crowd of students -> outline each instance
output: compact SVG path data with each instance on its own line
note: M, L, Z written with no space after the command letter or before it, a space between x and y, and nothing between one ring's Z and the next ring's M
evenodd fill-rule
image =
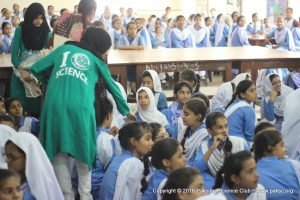
M136 99L137 113L132 113L127 102L124 88L112 78L106 63L109 48L130 49L141 49L158 46L179 48L192 47L206 47L212 44L219 46L226 45L227 41L246 43L246 41L235 39L234 34L247 39L246 29L228 27L228 20L221 15L217 17L212 28L215 34L203 26L201 15L197 14L193 17L194 21L187 29L184 16L177 16L175 28L169 30L164 25L168 20L170 8L166 8L166 14L160 19L152 17L147 28L143 25L144 20L139 17L132 21L133 10L128 8L128 15L111 21L108 7L102 17L103 28L93 27L92 20L95 14L96 2L92 0L81 0L77 8L79 12L71 14L63 9L51 36L43 6L37 2L29 5L21 25L16 28L12 44L14 72L12 79L11 98L0 98L0 149L4 151L0 156L0 199L50 200L57 199L105 200L120 199L126 200L151 199L176 200L243 199L300 199L300 153L299 140L300 116L296 109L299 105L300 93L297 71L283 75L287 70L262 70L260 75L256 85L248 73L238 74L232 81L223 83L210 101L206 95L199 92L199 79L196 72L188 69L181 72L173 90L174 100L169 106L160 81L163 75L148 69L140 76L142 85L136 90ZM44 85L43 100L41 104L41 94L29 97L25 90L35 88L35 80ZM259 123L254 109L258 98L258 92L261 98L262 116ZM253 22L247 28L248 32L258 33L257 15L253 15ZM118 26L121 32L128 32L115 40L116 33L111 34L110 24ZM166 40L153 42L153 37L165 35L169 35ZM232 18L237 20L237 25L245 19L235 12ZM277 26L273 31L275 36L280 35L277 31L283 19L278 17ZM286 42L292 38L280 36L277 43ZM50 44L53 49L50 53L44 51ZM156 35L152 30L166 30ZM281 28L285 33L290 34L289 28ZM39 116L42 104L42 111L39 120L31 116ZM53 7L48 6L48 14L53 11ZM282 82L293 83L290 88ZM57 41L57 37L63 38L66 42ZM233 36L224 38L225 34ZM26 88L24 83L30 83ZM33 33L38 37L31 37ZM256 90L258 84L260 91Z

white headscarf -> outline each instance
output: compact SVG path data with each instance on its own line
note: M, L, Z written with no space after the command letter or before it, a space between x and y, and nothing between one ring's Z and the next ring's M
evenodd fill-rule
M293 37L291 32L288 28L284 27L280 30L276 29L274 33L274 37L276 42L279 46L284 43L287 35L288 35L288 41L289 47L288 45L288 50L293 51L295 51L295 45Z
M153 70L146 70L144 73L147 71L149 72L151 77L153 81L154 91L157 92L162 92L161 82L159 76L157 72ZM144 87L143 83L141 86L142 87Z
M215 39L215 46L217 47L220 42L222 39L225 26L226 25L225 22L226 17L223 14L219 22L215 22L217 23L217 27Z
M142 120L149 123L155 122L160 124L164 127L168 125L168 122L166 118L162 113L158 111L156 106L154 96L151 90L147 87L140 87L136 93L136 102L137 100L138 113ZM145 91L147 94L150 100L150 103L147 109L147 110L142 109L139 104L138 101L138 95L140 91Z
M251 74L249 73L241 73L237 75L231 82L235 84L235 87L237 87L237 86L241 81L245 80L248 75L251 81Z
M285 143L288 148L288 155L291 159L300 160L300 136L299 132L300 128L300 113L298 108L300 107L300 89L297 89L287 96L285 101L284 114L284 119L285 119L282 126L282 132L283 138Z
M10 127L6 125L1 125L0 123L0 139L1 137L0 142L0 169L7 169L7 163L6 163L4 158L3 157L2 153L4 153L4 148L7 141L12 135L18 133L15 130Z
M26 168L25 172L28 185L33 196L38 200L64 200L62 192L57 180L52 166L45 152L38 139L33 135L29 133L24 132L20 132L17 134L15 134L8 140L12 142L26 153Z
M283 116L283 102L288 95L289 94L293 91L293 89L287 86L282 83L281 86L281 92L280 96L277 96L274 101L274 113L278 116ZM270 80L270 76L273 75L274 75L274 73L266 76L265 77L263 81L262 90L262 97L266 100L268 101L270 97L270 95L273 89L273 86Z

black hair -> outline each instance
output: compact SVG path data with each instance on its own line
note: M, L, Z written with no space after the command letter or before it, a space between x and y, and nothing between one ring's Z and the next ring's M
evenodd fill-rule
M194 21L196 18L202 18L202 15L200 14L195 14L193 18Z
M222 118L227 119L225 115L223 113L217 112L213 112L211 113L207 116L206 117L205 124L206 122L206 128L208 129L212 129L212 127L216 125L218 119ZM230 153L231 153L232 147L232 143L229 138L228 135L227 137L224 144L223 149L223 150L226 156L227 155Z
M182 79L189 82L192 81L194 81L195 91L192 92L198 92L200 88L200 76L193 71L194 70L187 69L183 71L180 74L181 79Z
M171 7L166 7L165 10L171 9Z
M201 176L198 170L194 168L190 167L184 167L186 168L181 168L174 171L170 173L164 187L163 186L162 196L162 200L179 200L178 192L178 189L182 189L180 190L183 191L190 186L193 182L196 176Z
M233 12L232 12L231 16L233 20L235 14L238 14L240 12L235 11Z
M130 139L133 138L137 140L138 140L143 136L145 131L151 132L151 126L146 122L131 122L133 123L129 123L122 127L119 131L119 138L120 144L125 150L129 150L132 146L132 144L130 144Z
M154 123L150 123L150 124L152 131L152 139L154 142L157 135L162 127L162 125L158 123L152 122Z
M114 26L114 24L118 21L122 22L121 21L119 18L115 18L117 19L112 20L112 26Z
M207 108L206 104L203 100L197 99L189 99L184 105L185 107L191 111L196 115L199 115L200 113L201 117L200 122L203 122L204 118L205 120L206 111L207 113ZM188 127L181 142L181 144L184 150L184 146L190 130L190 127Z
M176 22L181 18L185 19L186 18L182 15L178 15L176 18Z
M11 25L11 23L7 22L3 22L1 28L4 35L4 30L6 25L9 24Z
M103 22L99 20L95 21L94 21L93 25L95 26L93 27L100 28L104 28L104 26L105 26Z
M140 21L142 21L142 18L135 18L135 22L139 20Z
M219 20L223 15L224 14L221 14L217 15L217 20Z
M174 87L174 91L173 91L175 96L176 94L177 96L177 92L181 89L183 88L181 87L186 87L191 91L191 95L193 91L191 86L190 85L187 81L180 81L176 83Z
M240 15L237 19L237 25L241 19L246 17L242 16L244 15Z
M246 92L253 84L254 83L250 80L243 80L236 86L236 90L233 95L231 100L225 108L226 109L235 101L237 97L241 99L242 99L241 93L242 94L246 93Z
M259 13L253 13L252 16L252 18L256 16L257 18L258 14Z
M0 96L0 101L5 102L5 101L4 97Z
M174 18L169 18L168 21L169 24L173 19Z
M109 114L113 112L113 106L111 102L108 98L103 98L101 104L100 103L101 108L101 112L100 112L98 117L100 118L97 121L97 126L101 126L103 123L105 119Z
M266 130L264 129L272 128L276 129L275 126L268 122L262 122L258 124L257 124L254 130L254 135L258 134L260 132Z
M172 156L176 153L178 148L180 144L175 140L171 138L168 138L157 141L154 145L153 145L151 153L152 156L151 161L152 165L157 169L162 169L166 170L164 165L163 164L163 160L166 159L170 160Z
M271 74L269 77L270 82L272 82L272 81L275 77L279 77L279 75L277 74Z
M205 17L204 21L206 22L210 19L212 18L210 17Z
M191 14L188 19L190 20L194 20L195 14Z
M69 10L66 8L62 8L60 11L60 15L62 15L65 11Z
M135 22L129 22L126 26L126 28L127 32L131 24L132 26L132 24L136 25Z
M50 7L54 8L54 6L52 5L48 5L47 9L52 8Z
M12 97L8 98L5 100L5 108L8 112L10 105L11 107L11 105L13 101L17 101L20 102L21 106L23 104L21 102L18 98Z
M59 20L59 16L57 15L53 15L51 18L50 23L50 25L53 29L54 27L54 23Z
M280 133L276 130L264 130L255 136L253 142L253 147L255 160L257 161L268 154L272 153L274 149L273 149L276 145L277 144L282 141L282 137Z
M217 173L214 187L212 188L214 189L221 188L223 182L231 188L235 185L231 179L231 176L234 175L239 176L241 171L243 170L243 168L244 162L252 158L252 156L250 152L248 151L241 151L236 153L230 154L226 157L225 158L223 166Z
M14 124L15 124L15 120L10 114L6 113L1 113L0 116L0 123L4 121L8 121L13 123Z
M112 14L112 21L117 20L115 19L119 19L119 16L116 14Z
M83 19L87 18L85 17L87 16L89 16L94 15L92 14L96 11L97 5L97 4L95 0L81 0L78 5L78 13L82 14ZM84 20L83 28L86 29L87 25Z
M206 103L207 108L209 109L210 103L208 96L203 93L199 92L197 92L193 94L192 97L193 98L198 98L202 100Z
M0 169L0 188L1 190L3 186L7 180L8 179L12 177L15 177L19 179L20 184L21 186L21 178L19 174L11 170L5 169Z
M152 77L149 71L145 70L147 71L144 71L142 75L142 79L145 77L150 77L152 81L153 81Z

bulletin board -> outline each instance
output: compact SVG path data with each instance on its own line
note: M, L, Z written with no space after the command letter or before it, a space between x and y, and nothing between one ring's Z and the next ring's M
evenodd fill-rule
M288 6L288 0L267 0L267 15L270 19L274 19L279 16L286 16L286 10Z

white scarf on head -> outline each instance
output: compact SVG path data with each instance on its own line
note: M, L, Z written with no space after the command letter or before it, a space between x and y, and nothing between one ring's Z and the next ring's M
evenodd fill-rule
M61 189L57 180L52 166L45 152L38 139L33 135L29 133L23 132L19 132L18 134L14 134L9 140L25 152L26 158L26 167L25 171L27 182L30 188L32 195L38 200L64 200L64 198Z
M215 178L217 173L223 165L224 164L225 154L223 149L219 150L220 149L216 148L209 158L208 162L207 163L209 170ZM246 143L244 139L239 137L232 136L228 136L230 141L232 142L232 148L231 153L235 153L241 151L242 151L245 149L245 145ZM201 144L201 148L203 153L203 155L208 151L210 147L208 146L209 140L205 141Z
M0 169L7 169L7 164L4 158L3 157L4 150L6 142L8 141L11 136L17 133L15 130L10 127L9 126L0 124L0 138L1 136L0 145Z
M282 83L281 86L281 94L274 99L274 113L278 116L283 116L284 112L283 103L285 99L293 90L293 89L287 86ZM273 89L273 86L270 80L270 76L274 74L270 74L266 76L265 75L262 86L262 97L268 102L270 98L271 93Z
M166 118L162 113L158 111L156 105L155 106L155 101L153 93L148 87L140 87L136 93L137 110L139 115L143 121L150 123L151 123L155 122L160 124L164 127L168 125L168 122ZM147 109L146 110L142 109L138 102L138 95L140 91L145 91L149 97L150 103Z
M155 104L157 107L158 103L158 102L160 94L162 91L161 83L160 78L157 72L153 70L145 70L149 72L152 79L155 93L154 99L155 97ZM143 83L142 85L141 83L141 87L144 87Z
M188 28L183 28L185 29L181 30L177 28L173 28L171 31L173 32L178 40L183 41L187 39L189 36L190 38L191 32Z
M209 135L206 128L201 128L194 132L191 137L187 138L186 139L184 146L184 150L187 160L190 160L196 152L201 144ZM182 130L179 135L178 138L183 138L184 135L188 127L183 129Z
M240 73L242 74L238 74L231 82L235 84L235 87L237 87L237 86L241 81L245 80L247 76L248 76L251 81L251 74L249 73Z

